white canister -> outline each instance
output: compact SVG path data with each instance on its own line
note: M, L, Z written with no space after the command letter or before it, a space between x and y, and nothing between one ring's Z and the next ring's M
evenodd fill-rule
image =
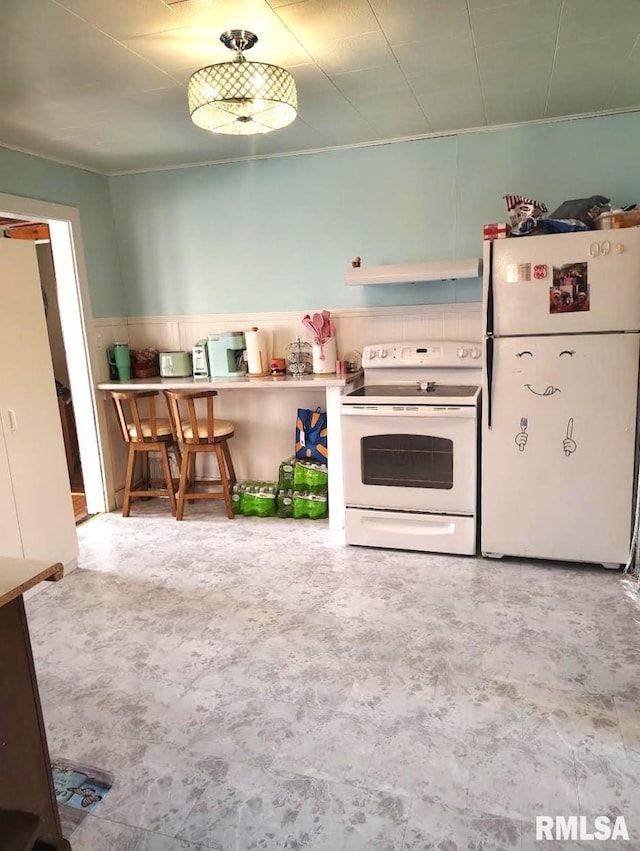
M314 374L335 374L335 366L337 358L337 350L335 337L330 337L321 345L315 342L312 344L312 361Z

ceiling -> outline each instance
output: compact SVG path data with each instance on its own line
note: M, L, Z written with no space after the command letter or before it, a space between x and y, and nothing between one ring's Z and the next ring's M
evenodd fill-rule
M473 128L640 108L640 0L279 0L2 0L0 36L0 141L2 145L108 174L379 142ZM289 68L297 83L300 115L291 126L267 135L240 137L211 134L192 125L185 105L188 76L202 66L233 58L218 38L228 28L246 28L258 34L259 42L246 56Z

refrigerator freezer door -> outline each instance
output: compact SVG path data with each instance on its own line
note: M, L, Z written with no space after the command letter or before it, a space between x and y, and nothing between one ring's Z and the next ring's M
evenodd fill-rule
M496 339L492 387L488 387L485 373L483 392L485 403L492 394L492 428L487 427L487 404L483 404L481 549L484 554L512 555L574 561L624 563L628 557L632 526L636 401L640 337L638 333Z
M554 235L511 238L485 243L484 276L485 329L496 336L575 333L640 329L640 227ZM486 327L486 315L493 305L493 327ZM489 259L490 250L494 256L492 266Z

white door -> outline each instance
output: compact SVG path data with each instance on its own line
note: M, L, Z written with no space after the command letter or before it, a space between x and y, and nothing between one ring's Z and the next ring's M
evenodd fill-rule
M4 240L0 244L0 411L16 513L19 523L24 557L71 563L77 558L77 540L55 384L45 320L35 246L29 242Z
M486 322L486 330L497 336L529 334L557 334L640 329L640 228L630 228L554 235L511 238L485 243L484 268L485 312L493 313ZM489 260L492 251L493 265Z
M394 415L389 405L370 406L344 405L342 413L342 434L345 504L349 506L374 508L471 514L475 512L476 488L477 421L475 407L448 407L444 411L435 406L405 406L412 409Z
M639 334L507 338L495 341L492 382L489 387L485 370L483 396L482 469L482 527L481 546L483 553L506 554L565 560L624 563L628 557L631 534L639 345Z

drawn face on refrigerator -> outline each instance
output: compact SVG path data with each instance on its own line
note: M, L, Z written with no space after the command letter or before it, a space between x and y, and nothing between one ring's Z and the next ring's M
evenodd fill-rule
M638 357L638 334L590 334L586 335L528 336L497 339L495 343L492 428L483 431L483 551L589 561L619 562L627 546L630 517L629 496L632 486L635 433L635 397ZM611 514L603 531L603 499Z
M575 413L572 409L571 399L582 380L581 338L574 338L566 345L561 337L548 338L524 338L523 348L517 347L511 354L515 360L513 370L515 380L521 379L521 389L517 403L521 408L521 417L516 417L517 425L514 441L520 452L525 452L531 434L541 430L542 426L557 421L559 439L558 443L567 458L577 450L577 444L574 438ZM556 397L563 393L562 404Z
M494 386L494 406L495 426L523 460L532 453L539 461L575 463L579 457L585 463L599 464L602 459L597 456L609 448L610 430L624 428L634 431L635 422L622 423L614 412L624 405L626 410L635 411L634 388L630 382L618 382L618 377L636 369L635 342L629 335L599 335L595 334L504 338L496 341L496 382Z

